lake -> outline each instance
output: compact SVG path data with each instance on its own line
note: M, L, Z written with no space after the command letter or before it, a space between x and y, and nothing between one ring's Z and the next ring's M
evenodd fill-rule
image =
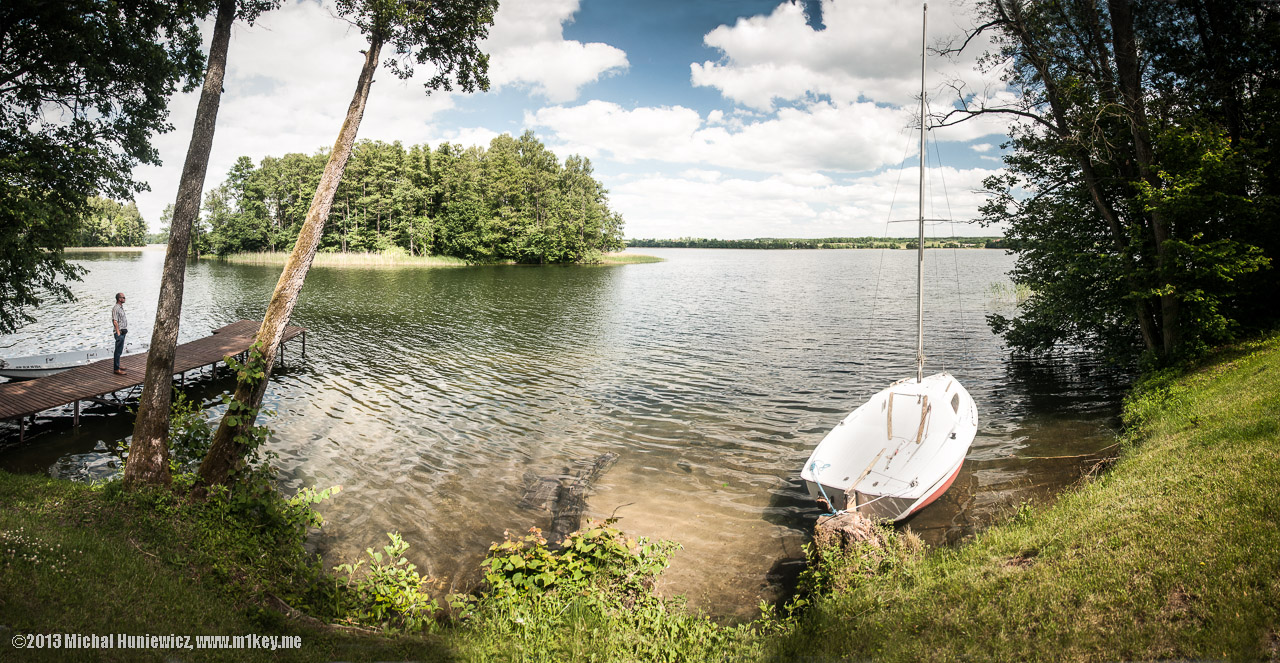
M492 542L535 526L547 529L550 516L517 506L530 482L607 451L621 455L589 497L589 515L615 518L627 533L682 543L660 587L719 617L750 617L761 599L773 600L800 567L801 551L818 513L797 475L822 436L860 402L892 381L915 374L915 252L862 250L794 251L643 249L666 262L615 266L419 268L315 268L309 275L292 320L309 329L305 360L291 344L264 401L284 488L343 486L344 491L321 507L327 523L313 543L331 565L354 560L398 530L412 546L409 557L436 579L436 590L465 589L478 578L477 563ZM978 403L980 427L959 479L944 497L905 524L934 545L956 542L1029 499L1043 504L1098 459L1090 454L1112 443L1123 381L1088 358L1014 359L984 322L987 313L1013 313L1006 276L1014 258L996 250L926 251L926 370L953 372ZM149 341L164 252L69 253L89 273L73 287L79 302L42 306L35 321L0 339L0 357L109 345L112 296L122 289L129 297L130 341ZM20 446L14 425L2 429L0 469L71 476L102 472L109 459L100 451L131 433L131 417L96 407L72 430L69 415L41 419ZM180 340L193 340L237 319L260 318L280 269L204 260L189 267ZM188 390L209 402L232 386L224 373L191 380Z

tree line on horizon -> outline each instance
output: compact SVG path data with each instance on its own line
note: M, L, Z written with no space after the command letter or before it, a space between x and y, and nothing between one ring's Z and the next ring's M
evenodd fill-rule
M621 249L623 218L609 207L606 188L594 176L590 160L573 154L562 162L529 131L516 139L507 133L494 138L487 148L443 143L437 147L368 140L356 142L337 191L318 249L329 252L375 252L400 249L413 256L438 255L456 257L472 262L564 263L593 262L603 253ZM256 165L247 157L240 157L221 184L206 191L201 215L193 229L192 252L223 256L237 253L289 250L296 240L329 153L325 149L310 155L297 153L265 157Z
M675 239L626 239L626 245L630 248L717 248L782 250L797 249L917 249L917 238L860 237L804 238L773 238L725 239L682 237ZM1009 242L1000 237L953 237L949 238L926 238L925 248L977 248L1010 249Z

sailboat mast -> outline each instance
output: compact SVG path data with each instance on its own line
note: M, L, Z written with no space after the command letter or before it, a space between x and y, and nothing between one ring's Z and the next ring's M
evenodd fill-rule
M920 148L919 171L919 216L917 282L917 325L918 329L917 368L917 381L922 382L924 361L923 328L923 294L922 290L924 247L924 181L926 138L925 77L925 67L927 15L927 3L925 3L922 24L921 84L920 101Z

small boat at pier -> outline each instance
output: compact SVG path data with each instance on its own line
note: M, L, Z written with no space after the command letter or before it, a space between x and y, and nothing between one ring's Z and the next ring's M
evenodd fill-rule
M109 347L0 359L0 377L21 380L45 377L104 359L113 357L114 347ZM127 343L124 355L130 355L146 351L149 344L137 344Z

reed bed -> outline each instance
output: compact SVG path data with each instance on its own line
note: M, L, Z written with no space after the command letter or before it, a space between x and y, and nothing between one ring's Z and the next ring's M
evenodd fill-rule
M664 258L648 255L625 252L602 255L600 264L608 265L631 264L641 264L663 262Z

